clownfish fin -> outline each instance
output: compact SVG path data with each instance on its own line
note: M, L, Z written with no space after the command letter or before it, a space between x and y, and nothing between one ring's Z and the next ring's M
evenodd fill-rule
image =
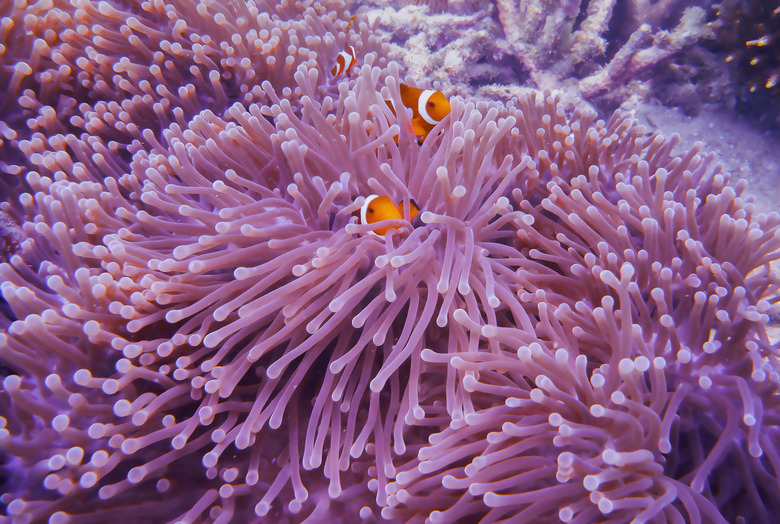
M420 213L420 209L418 205L413 198L408 200L404 200L399 203L399 207L405 219L412 222L416 216Z
M413 134L421 140L425 140L425 139L433 128L434 126L429 124L420 118L416 118L411 120Z
M418 143L421 139L425 139L419 133L421 128L415 125L415 121L413 119L405 130L408 135L413 135L418 138ZM399 134L393 135L393 139L396 145L400 144L399 143ZM390 105L389 101L387 105Z

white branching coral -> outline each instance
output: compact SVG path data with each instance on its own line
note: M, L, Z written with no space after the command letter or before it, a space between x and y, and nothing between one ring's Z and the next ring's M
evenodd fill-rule
M716 38L709 21L712 0L700 0L694 3L677 0L629 0L622 2L615 0L484 0L480 2L451 2L447 14L438 14L432 5L394 8L385 2L368 1L374 8L368 14L378 20L380 29L389 35L391 45L406 64L410 76L420 81L429 78L441 82L445 88L457 86L460 91L469 90L494 98L508 99L507 90L515 94L522 89L564 89L568 98L567 110L586 101L616 106L634 94L641 96L649 90L651 71L658 71L675 56L686 53L707 40Z
M633 0L619 7L616 0L595 0L588 2L573 0L550 1L524 0L519 2L498 0L496 4L499 19L506 38L513 52L527 68L534 83L541 88L555 87L570 76L578 79L578 88L587 100L608 94L614 95L615 91L638 74L704 39L714 37L714 33L706 23L705 10L699 6L686 7L675 26L665 27L665 19L682 10L677 0L654 2L643 0ZM624 42L617 38L610 42L606 35L611 31L613 35L626 33L627 37ZM596 71L588 70L594 62L604 64ZM620 46L609 53L610 46Z

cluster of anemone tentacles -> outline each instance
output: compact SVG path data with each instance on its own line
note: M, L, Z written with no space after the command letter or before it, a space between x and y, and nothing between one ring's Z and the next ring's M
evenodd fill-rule
M395 521L646 522L772 522L778 518L780 350L764 330L780 278L768 265L780 256L779 216L758 214L701 147L678 154L676 138L649 132L624 113L604 122L587 110L567 115L554 95L544 92L505 104L452 99L452 111L420 146L410 134L408 114L394 115L386 101L400 108L401 72L359 17L352 25L344 6L305 2L228 4L146 3L129 7L81 1L71 15L93 24L56 38L73 39L49 54L63 77L59 107L44 106L14 83L25 118L4 108L4 122L25 122L4 145L19 159L5 169L16 195L1 208L18 222L26 238L0 270L8 318L1 320L0 362L9 369L0 392L3 489L0 499L11 522L92 522L124 517L186 522L391 520ZM418 202L421 212L412 223L400 220L380 238L353 216L370 193ZM332 78L330 61L348 42L356 48L361 69L354 77ZM109 49L127 51L107 72ZM74 45L91 31L92 47ZM32 50L55 49L55 41Z

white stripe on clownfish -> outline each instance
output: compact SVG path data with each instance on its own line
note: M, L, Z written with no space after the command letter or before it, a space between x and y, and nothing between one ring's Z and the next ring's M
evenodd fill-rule
M425 89L420 95L418 101L418 112L421 118L426 122L432 125L435 125L439 122L433 118L429 113L426 106L430 98L435 92L435 91L429 89Z

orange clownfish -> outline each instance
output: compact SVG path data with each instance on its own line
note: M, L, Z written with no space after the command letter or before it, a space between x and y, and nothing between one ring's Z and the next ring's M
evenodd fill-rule
M451 106L447 98L440 91L426 90L411 87L405 84L400 84L400 90L401 98L405 106L411 108L413 112L413 119L420 119L432 128L451 112Z
M332 74L335 76L339 76L343 74L350 76L353 67L356 63L356 53L354 47L348 44L345 51L341 51L337 56L336 63L332 69Z
M412 110L411 124L413 133L420 141L424 141L436 124L449 114L451 110L451 106L448 99L440 91L426 90L411 87L405 84L400 84L400 92L403 105Z
M383 220L396 219L405 219L410 222L419 214L419 207L414 200L405 201L397 205L387 196L370 195L366 198L364 203L359 212L360 223L365 225L375 223ZM371 231L371 233L382 237L389 230L398 226L387 226ZM409 212L408 216L404 215L407 208Z

